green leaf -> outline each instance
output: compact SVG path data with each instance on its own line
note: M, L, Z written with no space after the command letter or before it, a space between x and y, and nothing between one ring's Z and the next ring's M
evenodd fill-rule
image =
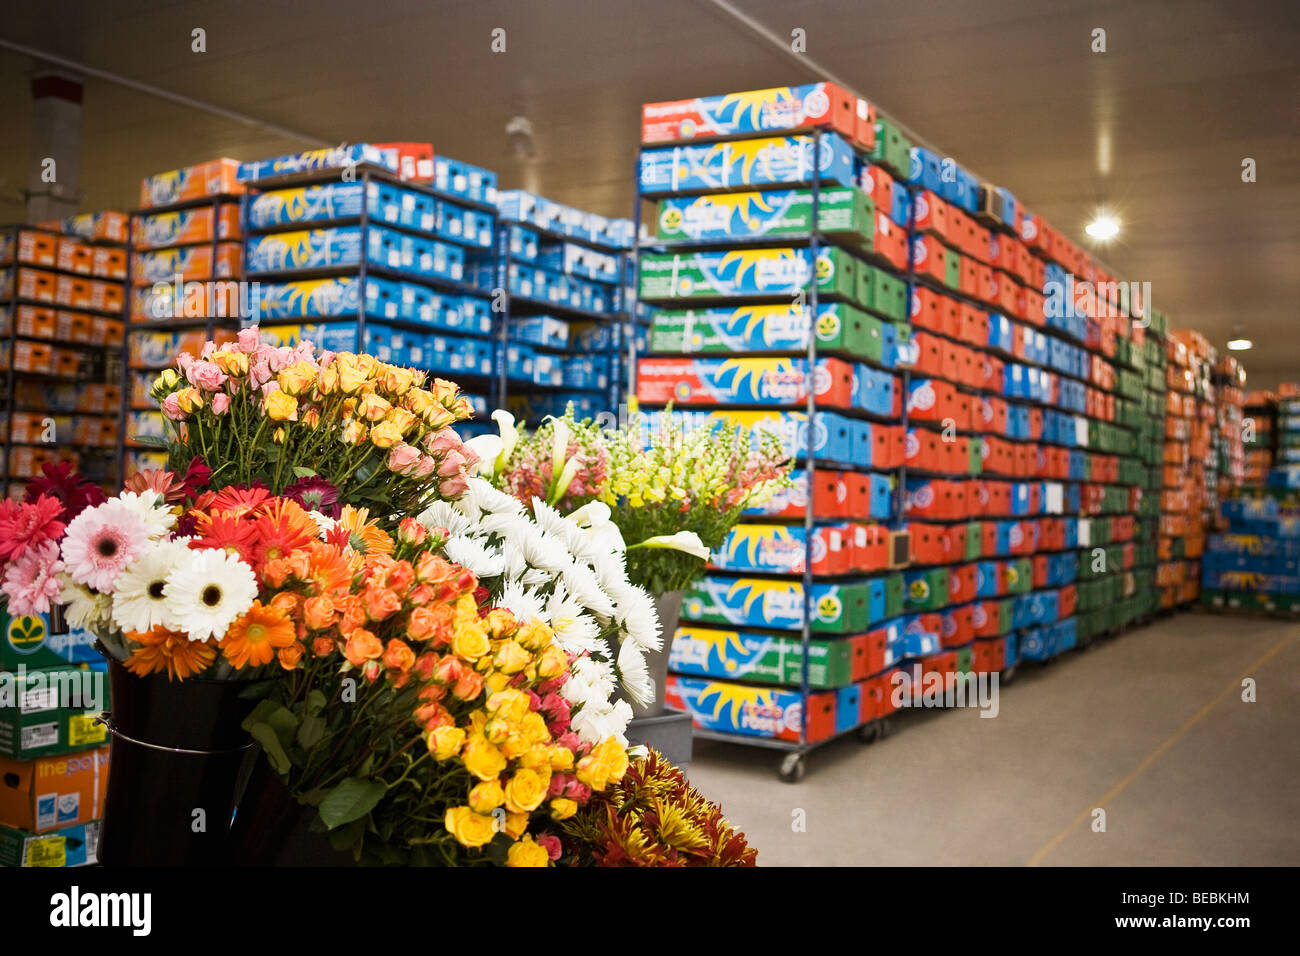
M326 727L325 722L319 715L309 714L303 717L297 731L296 738L298 743L303 749L310 750L317 745L324 736Z
M350 777L338 784L322 801L319 808L321 818L330 830L360 820L373 809L387 791L382 781L366 780Z
M276 772L282 774L287 773L291 767L291 763L287 754L284 749L274 728L268 723L259 721L246 728L252 736L262 747Z
M332 829L328 835L329 842L334 849L340 851L346 851L358 845L364 836L365 830L363 821L356 820L337 829Z
M312 690L307 696L305 703L305 712L309 715L317 715L323 710L327 702L325 694L319 690Z
M294 466L293 471L294 475L299 478L303 478L314 477L317 473L314 469L302 466Z
M250 681L248 686L241 690L239 694L240 698L247 699L265 700L277 686L277 682L273 680L258 680L256 681Z
M164 449L169 446L169 440L164 437L153 435L133 435L129 437L133 443Z

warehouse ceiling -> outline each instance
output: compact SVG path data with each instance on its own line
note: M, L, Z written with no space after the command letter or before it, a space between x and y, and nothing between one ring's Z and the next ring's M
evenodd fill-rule
M93 4L46 1L4 4L0 38L281 127L280 132L184 107L97 77L85 81L81 185L84 209L133 207L141 176L220 155L249 159L344 141L432 140L437 151L500 171L503 186L525 188L608 215L630 215L640 103L811 81L829 72L941 152L1018 195L1027 206L1087 247L1083 228L1099 204L1114 208L1124 223L1120 240L1097 252L1127 279L1151 282L1154 302L1180 327L1200 328L1221 348L1237 322L1257 344L1245 357L1256 386L1300 375L1300 136L1297 125L1300 6L1285 0L1246 3L1197 0L932 0L928 2L737 0L479 0L475 2L242 0L214 5L186 0ZM0 101L5 147L0 158L0 222L21 220L29 156L30 76L37 63L30 55L0 49ZM532 123L534 156L516 158L505 125L518 114ZM799 56L759 35L762 30L788 41L795 29L804 31L806 53ZM1257 182L1241 182L1245 158L1256 160ZM491 51L495 28L505 29L506 52ZM205 30L206 52L191 51L194 29ZM1096 28L1105 30L1106 52L1092 52Z

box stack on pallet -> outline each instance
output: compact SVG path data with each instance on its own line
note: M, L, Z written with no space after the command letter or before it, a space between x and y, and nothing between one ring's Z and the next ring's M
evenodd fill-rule
M125 474L143 469L165 467L166 457L148 443L164 436L163 416L149 390L159 371L172 365L182 350L198 354L206 340L227 341L232 337L248 301L245 287L239 280L242 274L239 161L223 158L145 177L141 186L140 207L131 217L128 323L125 350L127 412L123 434Z
M109 707L106 661L92 648L93 635L83 630L53 635L47 615L13 618L0 608L0 754L0 867L69 867L96 863L100 812L106 790L109 752L106 727L95 719Z
M266 338L285 345L307 340L332 351L366 351L387 362L453 378L471 396L480 415L486 413L494 366L493 316L488 294L467 281L466 262L470 256L494 246L496 174L433 154L431 143L354 144L243 164L238 178L247 185L245 263L248 277L258 281L256 320Z
M1138 403L1137 456L1139 462L1142 492L1136 506L1136 543L1135 584L1140 616L1147 616L1159 609L1159 594L1156 584L1160 560L1160 526L1164 494L1164 446L1167 428L1166 411L1167 374L1165 337L1168 329L1167 318L1147 302L1144 316L1133 323L1134 366L1139 372L1143 385Z
M648 409L674 402L678 424L698 428L720 419L779 435L797 465L793 492L745 519L713 557L708 575L686 594L670 663L668 706L693 713L698 733L799 751L875 721L890 698L886 668L927 656L926 670L956 669L956 657L940 658L937 624L923 634L920 610L947 602L948 578L923 593L919 577L910 591L899 565L906 562L906 539L886 527L897 515L896 490L904 446L902 359L907 355L906 227L894 208L861 188L863 166L875 156L878 198L907 173L908 144L892 130L883 138L869 107L830 83L644 106L639 194L657 204L650 250L638 256L639 299L653 306L649 352L636 366L636 397ZM799 773L796 759L782 773Z
M1166 340L1166 428L1159 563L1156 580L1162 609L1181 607L1196 598L1200 580L1199 559L1204 551L1207 502L1206 460L1211 457L1211 446L1213 402L1205 403L1205 390L1210 387L1203 357L1196 348L1188 348L1189 332L1171 331ZM1208 420L1205 414L1207 406L1211 414Z
M495 254L482 256L471 266L474 281L484 290L503 290L497 305L501 320L504 383L500 386L508 408L519 420L535 425L548 415L562 415L571 403L578 418L616 412L627 382L623 358L623 311L627 250L633 245L633 227L629 219L610 219L572 208L523 191L502 191L496 200L501 222Z
M1275 392L1264 390L1256 390L1246 393L1243 410L1243 441L1245 456L1244 485L1258 487L1266 485L1268 474L1274 463L1277 433L1277 410L1278 398Z
M1267 486L1282 496L1292 497L1300 487L1300 385L1293 383L1285 383L1278 388L1276 427L1277 436L1274 463L1268 474Z
M1244 435L1246 371L1234 356L1224 355L1214 364L1212 372L1216 404L1216 418L1213 437L1215 451L1217 480L1214 511L1217 516L1217 502L1225 501L1235 490L1243 485L1246 477Z
M910 178L914 188L913 264L918 285L912 300L912 319L918 354L909 397L908 469L906 507L915 558L927 564L948 564L950 605L943 615L943 645L970 641L977 671L1010 668L1021 658L1046 659L1073 646L1077 533L1077 489L1070 484L1069 447L1078 441L1071 394L1080 392L1086 365L1083 349L1047 332L1043 290L1046 265L1021 238L1024 212L1009 191L979 182L951 160L921 148L913 148Z
M36 227L16 227L0 232L0 367L5 370L4 412L0 419L0 439L4 444L4 494L21 497L26 480L41 474L43 464L66 461L108 489L121 480L117 457L122 401L118 356L122 349L124 285L127 269L126 218L122 213L105 212L72 217Z
M1216 609L1259 611L1292 615L1300 613L1300 503L1294 490L1278 487L1267 490L1235 491L1221 503L1220 512L1227 531L1211 535L1204 561L1201 598L1203 604ZM1295 409L1300 416L1300 401Z

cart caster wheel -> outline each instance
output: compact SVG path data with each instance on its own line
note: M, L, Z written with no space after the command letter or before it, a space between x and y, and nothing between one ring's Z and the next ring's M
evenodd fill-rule
M894 715L890 714L878 719L879 727L879 735L881 739L891 736L896 732L895 719Z
M1001 673L1000 680L1000 684L1010 684L1013 680L1016 674L1018 667L1018 662L1004 669Z
M805 762L802 754L792 753L783 758L779 771L780 779L787 783L797 783L803 778L805 770Z
M877 719L868 722L860 727L857 732L858 740L864 744L869 744L873 743L882 737L884 733L881 720Z

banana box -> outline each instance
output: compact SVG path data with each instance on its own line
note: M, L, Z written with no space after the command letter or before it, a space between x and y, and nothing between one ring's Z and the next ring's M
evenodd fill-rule
M793 460L806 458L809 435L806 412L729 410L725 411L673 411L672 418L681 420L685 427L711 428L721 421L749 429L752 435L769 434L776 436L785 455ZM815 416L812 434L814 454L818 460L847 465L870 465L870 449L856 442L855 425L866 425L832 412L819 412ZM650 428L658 428L663 413L651 412L647 417Z
M200 329L174 332L159 331L135 332L129 337L129 365L136 369L159 368L172 364L182 351L198 356L207 340L205 332ZM235 332L228 329L215 329L213 339L218 346L234 340Z
M710 568L717 570L786 574L801 574L805 567L807 531L803 526L741 523L734 527L711 557ZM812 551L812 571L817 574L839 574L848 573L851 544L844 529L836 526L824 526L813 528Z
M815 372L810 377L806 358L703 358L699 359L649 358L638 361L637 398L647 403L765 405L790 405L807 399L810 378L817 401L828 407L852 408L855 381L853 366L834 358L818 359Z
M792 304L765 304L743 306L654 312L648 344L652 352L683 353L793 352L807 349L808 340L808 309ZM815 325L818 350L836 350L878 361L883 360L885 335L879 320L845 303L819 303Z
M823 740L833 735L836 728L836 695L833 691L809 694L806 721L801 693L772 687L754 687L728 682L670 675L665 686L665 703L670 709L690 713L695 726L705 730L749 736L799 741L802 734L807 742Z
M846 140L833 133L822 134L814 172L814 138L808 134L751 139L700 145L689 145L647 149L641 152L639 171L641 191L649 195L740 189L750 187L804 184L815 177L846 187L855 186L857 156Z
M136 250L156 249L192 243L209 242L213 239L214 210L210 205L196 208L143 215L137 218L133 238L133 245ZM237 240L242 238L239 205L232 203L218 205L215 216L216 224L216 239L221 240Z
M128 447L125 458L125 470L128 477L143 471L159 469L166 469L168 461L168 455L164 452L132 449Z
M6 609L0 609L0 671L12 671L23 665L29 668L40 668L71 664L79 664L102 660L101 656L93 647L95 637L88 630L71 627L66 633L56 634L51 633L48 615L39 615L12 617Z
M813 227L813 195L810 189L710 194L693 197L667 197L659 204L658 237L667 240L723 240L740 237L808 235ZM838 239L871 249L874 232L874 204L866 193L854 187L835 187L821 190L818 199L817 225L820 232L836 234Z
M259 285L257 316L262 320L334 317L358 313L360 282L354 278L342 277L324 279L263 283ZM367 287L376 280L368 279Z
M238 183L253 182L268 178L331 169L346 169L362 164L366 164L387 170L395 174L399 172L397 157L376 146L369 144L352 145L306 151L270 159L239 164L237 172Z
M676 630L669 661L669 670L677 674L799 686L802 678L803 650L800 638L788 634L732 631L707 628L683 627ZM844 638L812 639L809 644L808 665L809 686L820 689L845 687L871 672L869 634Z
M88 240L99 240L126 243L128 231L128 218L124 213L112 211L80 214L43 224L40 228L48 228Z
M132 252L132 283L139 286L151 286L157 283L173 283L178 275L182 281L194 281L239 276L243 249L238 242L219 243L216 249L216 265L214 271L213 248L209 245L194 245Z
M642 105L642 143L654 143L772 131L819 127L833 128L851 139L857 133L858 100L836 84L824 82L647 104Z
M849 479L876 477L820 469L815 473L814 516L823 519L848 517L851 495ZM742 514L751 517L801 517L808 507L808 472L803 469L794 469L790 475L791 483L789 487L778 490L764 503L747 508Z
M246 246L246 262L249 273L297 269L308 269L360 264L363 246L361 227L353 227L284 232L250 238Z
M725 576L712 574L705 576L688 588L683 601L683 618L688 621L731 626L749 626L796 630L802 626L804 611L803 587L800 581ZM864 580L844 583L814 584L812 630L824 633L845 634L868 630L869 624L869 585Z
M242 193L244 189L239 178L240 164L238 160L222 158L175 170L144 177L141 186L140 207L156 207L210 196Z
M642 257L639 272L640 297L648 301L684 298L710 298L746 296L793 297L807 293L814 271L811 251L805 248L779 247L775 248L683 253L651 254ZM815 272L819 294L839 296L860 304L858 274L863 264L841 249L823 249L817 255Z
M462 197L469 200L490 205L495 204L497 200L497 176L495 172L444 156L439 155L434 157L434 188L442 192Z
M0 674L6 693L0 700L0 756L24 760L59 755L94 746L101 746L107 742L107 730L96 718L110 706L106 665L102 661L92 666L63 665L45 668L24 669L15 674Z

